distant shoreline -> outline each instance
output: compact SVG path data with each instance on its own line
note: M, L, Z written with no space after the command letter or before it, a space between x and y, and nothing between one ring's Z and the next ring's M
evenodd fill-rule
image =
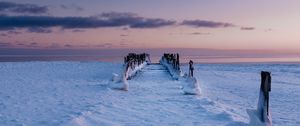
M299 64L300 62L300 58L294 57L231 57L213 56L215 57L207 56L182 56L180 59L182 64L186 64L189 60L193 60L196 63L200 63L200 64L204 63L215 64L246 64L261 63L259 64L269 63L274 64L272 63L283 64ZM111 62L123 63L123 57L121 56L104 56L88 55L90 56L84 55L29 55L1 55L0 58L0 62L22 62L43 61L90 61ZM152 62L158 62L160 58L160 56L152 56L151 58Z

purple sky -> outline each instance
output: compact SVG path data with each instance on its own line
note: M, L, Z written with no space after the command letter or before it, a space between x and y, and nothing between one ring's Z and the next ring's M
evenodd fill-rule
M300 18L299 14L300 10L300 1L295 0L277 1L265 0L267 1L255 0L248 1L234 0L228 0L224 1L214 0L191 0L187 1L161 0L142 1L138 0L91 0L87 1L77 0L68 1L54 0L49 1L31 0L12 0L0 2L0 46L1 50L0 54L22 54L22 49L36 50L36 54L41 50L55 51L56 50L72 50L93 50L122 49L124 50L133 48L138 49L179 48L187 50L191 48L202 50L204 49L233 50L240 50L236 53L250 52L255 53L258 49L262 52L271 52L275 54L298 54L300 49L300 29ZM64 51L60 52L64 55Z

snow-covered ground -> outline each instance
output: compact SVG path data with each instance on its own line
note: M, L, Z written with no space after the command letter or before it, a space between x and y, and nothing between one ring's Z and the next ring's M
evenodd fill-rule
M272 71L272 90L270 94L270 107L272 114L274 125L300 125L300 65L288 64L195 64L195 75L199 82L202 91L200 96L188 95L183 95L182 89L183 81L177 81L172 79L164 67L157 65L146 66L140 73L129 81L129 91L123 91L111 89L107 86L111 83L112 73L121 73L124 65L117 63L89 62L16 62L12 63L0 63L0 126L54 126L58 125L65 126L124 125L219 125L248 125L249 119L246 110L256 108L260 83L260 70ZM187 71L187 66L182 66L183 71Z
M270 95L270 107L272 115L273 121L273 125L283 126L296 126L300 125L300 64L200 64L195 67L196 70L195 73L197 77L201 84L202 91L203 97L209 97L213 101L222 106L223 110L235 119L244 122L248 122L249 118L245 110L251 108L256 110L258 98L260 85L260 71L264 70L272 72L272 83ZM183 69L187 69L186 65Z
M106 89L102 86L109 82L109 78L111 78L111 72L119 73L122 66L119 64L92 62L17 62L13 63L0 63L0 108L0 125L3 126L56 126L81 115L85 112L89 111L95 108L101 101L100 97Z

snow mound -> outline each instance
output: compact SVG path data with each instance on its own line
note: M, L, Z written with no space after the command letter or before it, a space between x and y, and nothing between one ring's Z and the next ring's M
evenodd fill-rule
M200 87L196 78L194 77L187 77L185 81L185 86L184 84L183 90L184 94L189 95L200 95Z
M118 74L113 73L112 76L111 82L109 86L111 87L109 88L120 90L128 91L129 84L127 80L132 78L133 77L143 68L147 65L147 62L146 61L141 64L140 65L136 64L132 67L134 68L128 67L128 69L126 68L127 66L127 64L123 65L125 66L123 71L124 71L122 75L123 76L119 76Z
M272 126L272 122L271 113L269 109L265 103L268 101L265 101L264 96L262 95L264 95L262 90L260 90L259 96L258 105L256 110L247 110L247 112L250 118L250 125L253 126Z
M65 125L64 123L63 126L119 126L120 124L115 123L112 121L107 120L99 118L96 117L98 116L92 115L94 114L90 111L86 111L88 112L85 112L81 115L73 119L69 122L68 121Z
M126 79L125 81L124 78L116 78L116 80L112 80L109 86L110 86L111 89L115 89L120 90L128 91L128 85L129 85ZM112 77L115 78L115 76Z
M247 109L247 112L250 118L250 120L249 125L252 126L272 126L271 112L270 114L269 112L269 116L263 116L266 121L265 122L261 121L260 117L259 119L260 113L258 110L251 109Z
M143 62L143 63L139 65L135 65L133 69L132 70L129 66L129 68L126 72L125 70L125 79L127 80L135 76L138 72L139 71L147 65L147 62Z
M116 73L112 73L112 77L111 81L114 83L118 83L122 81L122 78L117 74Z

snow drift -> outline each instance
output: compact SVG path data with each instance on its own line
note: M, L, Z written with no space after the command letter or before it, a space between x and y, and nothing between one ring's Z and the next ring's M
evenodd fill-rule
M256 83L260 82L259 73L262 70L272 71L273 83L270 104L272 111L272 124L275 126L298 126L300 123L299 117L300 113L300 64L195 64L195 76L201 85L201 96L182 95L181 87L185 81L184 77L175 82L170 76L166 68L159 65L148 65L142 70L143 72L131 80L127 80L130 84L130 92L126 92L114 90L110 90L107 85L112 82L112 73L124 73L122 63L92 62L8 62L0 64L0 126L77 126L122 125L190 125L213 126L248 126L252 117L259 120L256 110L258 101L259 87ZM255 115L250 117L247 113L247 108L255 108L253 115ZM182 65L180 70L185 71L190 67L187 65ZM121 74L114 78L122 78Z
M131 78L137 74L138 72L139 71L147 65L147 62L143 62L142 64L138 65L139 64L134 64L133 68L129 67L128 68L128 64L125 64L123 70L124 68L122 75L122 76L117 75L119 74L113 73L111 82L113 82L110 85L111 88L116 89L128 91L128 88L129 84L127 80Z
M121 76L117 75L119 74L113 73L112 78L112 82L110 85L111 88L116 89L128 91L128 87L129 85L127 80L131 78L137 74L138 72L139 71L149 63L147 62L151 62L150 61L149 55L144 53L145 54L140 54L130 53L124 58L125 62L122 75Z
M252 109L247 109L247 112L250 118L250 122L249 125L252 126L272 126L272 118L271 114L270 109L266 107L265 103L266 103L265 99L263 97L263 93L261 90L260 92L258 104L258 106L256 110Z
M201 91L200 92L200 87L196 78L195 77L191 77L189 76L184 79L186 79L185 81L185 85L183 86L183 90L184 94L189 95L200 95Z

